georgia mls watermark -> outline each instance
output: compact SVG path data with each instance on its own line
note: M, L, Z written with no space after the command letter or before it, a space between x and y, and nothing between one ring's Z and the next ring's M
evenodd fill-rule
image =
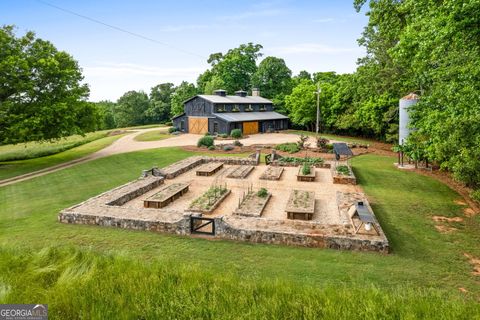
M48 320L48 306L45 304L0 304L0 320Z

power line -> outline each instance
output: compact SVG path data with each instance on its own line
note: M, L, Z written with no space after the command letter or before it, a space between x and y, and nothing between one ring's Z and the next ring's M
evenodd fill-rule
M84 19L94 23L102 25L120 32L128 34L135 37L168 47L181 52L185 54L191 55L206 60L207 58L201 55L183 49L155 39L133 32L110 24L101 21L79 13L58 6L42 0L35 0L47 6L48 6L67 13Z

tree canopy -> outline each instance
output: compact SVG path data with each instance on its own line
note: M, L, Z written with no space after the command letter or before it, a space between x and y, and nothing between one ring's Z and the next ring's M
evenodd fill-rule
M0 143L16 143L34 140L49 140L96 129L96 124L98 120L96 109L86 101L89 94L89 90L86 84L82 84L83 77L77 62L67 53L56 49L52 43L35 37L34 32L28 32L20 37L16 37L13 26L5 26L0 29Z

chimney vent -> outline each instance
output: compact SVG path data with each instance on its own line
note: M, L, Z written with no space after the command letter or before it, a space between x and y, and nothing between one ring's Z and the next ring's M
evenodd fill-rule
M217 89L219 90L215 90L214 93L216 95L225 97L226 95L226 91L222 89Z
M256 96L259 97L260 95L260 90L257 88L252 88L252 96Z
M247 96L247 92L242 90L239 90L235 92L235 95L242 97L246 97Z

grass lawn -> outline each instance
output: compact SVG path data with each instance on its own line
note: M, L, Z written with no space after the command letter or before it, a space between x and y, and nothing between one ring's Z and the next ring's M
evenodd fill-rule
M139 141L154 141L166 139L172 137L172 135L168 134L167 130L165 129L158 129L160 130L149 131L141 134L135 137L134 140Z
M50 155L62 152L75 147L106 137L111 130L105 130L103 131L99 131L88 133L85 136L77 135L70 136L53 142L33 142L11 145L0 145L0 162L9 161L31 159Z
M462 216L462 206L453 202L460 197L444 185L430 178L394 169L393 158L366 155L351 160L359 181L366 192L394 250L390 255L218 241L111 228L60 224L56 219L59 210L138 177L141 171L154 165L161 167L193 154L178 148L166 148L117 155L96 160L27 181L0 188L0 303L48 303L52 318L225 318L281 318L374 319L397 318L480 319L478 276L471 275L472 268L462 253L480 257L479 217L473 217L455 225L460 230L447 235L436 232L431 215ZM467 293L460 292L458 288L466 288Z
M88 155L104 148L124 135L116 135L102 138L93 141L50 156L46 156L33 159L14 161L0 162L0 180L32 172L52 166L62 163L80 158Z
M343 136L331 134L321 133L320 136L331 140L332 140L355 143L367 144L372 143L373 140L371 140L360 138L355 137ZM314 132L302 130L288 130L284 132L301 135L300 134L311 136L316 136L316 133Z

